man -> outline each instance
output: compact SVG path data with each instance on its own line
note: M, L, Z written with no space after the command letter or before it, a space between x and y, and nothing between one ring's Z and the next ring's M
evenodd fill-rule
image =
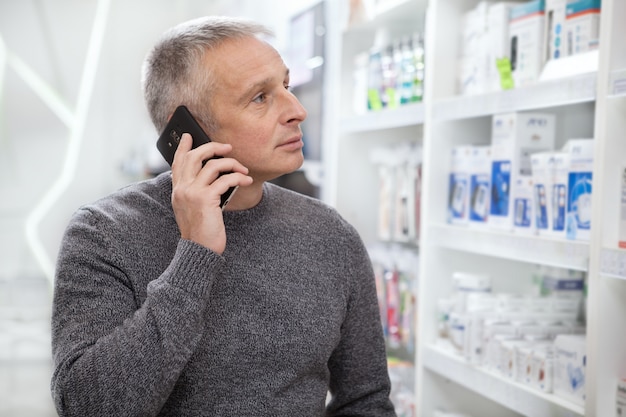
M332 209L317 201L266 182L298 168L303 163L301 122L307 117L304 109L289 90L289 72L277 51L261 38L269 32L262 26L241 19L203 18L181 24L167 32L145 60L143 84L147 107L159 132L178 105L185 104L214 141L192 150L190 135L183 135L170 172L130 186L77 211L66 230L57 266L52 322L54 369L51 388L60 416L394 416L388 395L390 389L373 275L367 254L355 230ZM240 186L223 212L220 206L220 196L232 186Z

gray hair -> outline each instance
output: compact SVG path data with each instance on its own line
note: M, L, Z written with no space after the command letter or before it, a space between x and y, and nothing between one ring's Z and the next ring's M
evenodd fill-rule
M211 133L218 125L211 115L210 106L210 99L213 82L212 76L207 69L202 67L202 60L206 52L217 47L228 40L249 37L262 38L272 36L272 31L266 27L250 20L239 18L208 16L184 22L166 31L145 58L142 69L142 88L146 105L152 121L159 133L164 129L168 118L179 105L185 104L205 129Z

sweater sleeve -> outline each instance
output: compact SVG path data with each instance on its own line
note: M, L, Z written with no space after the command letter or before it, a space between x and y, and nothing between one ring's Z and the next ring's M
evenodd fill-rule
M220 256L190 241L180 239L170 264L160 276L155 276L148 286L144 302L138 307L137 293L124 271L124 255L118 234L110 234L110 224L103 226L101 220L86 210L81 210L73 219L65 233L57 264L52 317L52 346L54 365L51 388L56 407L60 416L156 416L173 389L181 372L193 353L202 335L203 316L212 282L222 266L223 260Z
M368 254L360 239L355 238L351 246L351 261L347 270L347 281L351 283L347 312L341 330L341 340L328 362L331 374L330 389L332 398L327 408L327 416L340 416L381 417L396 416L394 408L389 398L390 388L385 347L376 293L374 273Z

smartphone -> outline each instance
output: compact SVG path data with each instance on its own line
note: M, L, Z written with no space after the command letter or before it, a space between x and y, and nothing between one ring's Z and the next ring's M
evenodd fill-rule
M171 167L173 161L175 152L184 133L189 133L193 140L192 149L211 141L207 134L203 130L191 113L183 104L176 109L165 128L161 134L157 142L157 148ZM223 209L230 200L238 187L231 187L221 197L220 207Z

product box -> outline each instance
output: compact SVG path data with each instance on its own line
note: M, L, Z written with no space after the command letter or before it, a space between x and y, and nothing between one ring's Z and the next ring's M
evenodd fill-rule
M544 33L546 33L544 47L544 57L546 60L563 58L568 55L568 49L565 44L565 33L566 12L567 0L546 0L545 7L545 24Z
M503 375L508 378L516 381L524 375L517 375L521 368L517 362L519 358L518 353L520 349L527 346L531 346L533 342L521 339L502 341L500 358L501 360L501 366L503 371Z
M454 146L451 152L449 182L448 215L448 222L454 224L467 224L469 217L469 178L470 160L472 149L471 145Z
M455 291L455 296L457 303L455 307L455 311L460 312L468 312L468 304L467 300L469 295L474 294L490 294L492 289L491 278L487 275L483 275L461 272L454 272L452 277L453 287Z
M421 162L421 149L409 144L396 148L395 190L394 203L393 240L397 242L413 242L417 240L419 227L416 208L416 202L420 200L418 194L419 190L418 182L419 180L419 166Z
M593 161L593 153L594 141L591 139L571 139L566 144L564 149L569 155L570 160L569 164L567 212L566 225L566 234L568 239L579 240L589 240L591 225L592 185Z
M536 230L534 226L533 203L533 185L532 176L528 175L520 175L517 179L512 190L514 202L514 230L516 233L529 234L533 234Z
M568 179L569 172L571 167L570 154L563 152L558 152L554 154L553 176L551 198L551 212L552 216L551 227L553 234L560 237L565 237L565 223L567 211Z
M584 407L586 386L586 339L585 335L560 335L555 338L554 345L555 350L554 369L554 375L553 382L555 395L561 397L579 405Z
M529 386L546 393L550 393L553 391L555 384L554 377L555 360L555 347L551 344L541 344L533 348L530 359L530 374Z
M473 226L482 226L486 225L489 211L490 195L491 165L492 161L491 154L491 146L474 146L471 152L469 174L470 174L469 207L469 224Z
M535 387L538 380L542 378L540 374L535 377L535 368L539 368L535 353L542 350L553 348L553 340L538 340L531 343L518 346L515 351L517 370L515 374L515 381L530 387Z
M382 148L377 148L372 151L370 155L370 159L373 164L377 165L378 173L378 213L377 232L378 238L382 241L388 241L392 239L393 233L394 207L393 207L395 191L395 167L396 163L395 154L387 147Z
M457 353L461 354L466 350L467 333L466 332L468 321L470 317L467 313L451 312L449 318L449 338L454 348L456 349Z
M480 94L491 91L495 88L499 89L499 78L496 68L496 64L491 51L497 45L493 44L494 35L499 36L503 33L507 35L505 50L508 50L508 14L504 23L494 20L490 13L493 1L479 1L476 6L464 14L462 24L462 54L459 60L460 66L459 82L462 94Z
M512 8L510 14L509 34L511 49L511 66L514 82L516 87L532 84L536 82L543 68L544 60L543 50L544 38L545 12L544 14L545 4L544 0L533 0Z
M568 0L566 11L566 16L565 29L567 41L568 54L572 55L598 49L599 43L599 33L601 4L601 0Z
M500 364L499 352L500 353L499 347L502 337L506 337L510 339L518 339L516 327L508 320L500 318L488 318L483 321L482 326L482 341L480 349L482 353L481 363L486 369L493 370L497 370Z
M487 8L485 2L479 2L477 6L465 13L462 18L461 45L461 55L459 58L459 82L460 92L465 95L476 94L484 93L485 76L484 60L485 52L486 14Z
M551 195L553 188L552 182L554 177L554 152L550 151L548 152L539 152L531 155L531 168L533 183L533 198L535 222L535 227L539 235L550 235L552 228L552 200Z
M513 214L513 189L519 175L531 175L531 155L536 152L553 149L555 140L555 115L539 113L508 113L494 116L492 124L492 144L491 195L488 224L494 227L507 230L513 230L514 219Z
M509 35L509 22L511 7L519 5L519 3L507 2L498 2L489 5L487 11L486 56L485 54L486 66L486 92L501 91L500 75L497 66L497 59L510 58L511 51Z
M517 367L517 371L515 373L515 381L526 385L530 385L531 375L531 357L534 345L530 344L531 345L523 345L516 347L515 352L516 357L515 362Z
M626 250L626 166L623 166L621 172L621 177L620 202L621 200L620 219L618 237L618 247Z

